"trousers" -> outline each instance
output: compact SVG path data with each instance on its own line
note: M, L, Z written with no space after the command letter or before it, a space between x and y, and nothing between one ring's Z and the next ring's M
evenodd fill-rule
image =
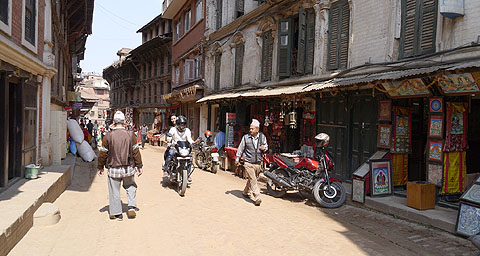
M141 136L142 148L144 148L145 143L147 135L148 134L141 134Z
M108 176L109 202L109 215L112 216L122 214L122 205L120 195L120 186L123 181L123 187L127 193L128 207L136 207L136 195L137 185L135 182L133 174L132 176L129 176L121 178L113 178Z
M245 171L247 178L247 183L244 189L243 194L249 194L253 201L259 199L260 193L260 189L258 183L258 177L262 169L261 168L261 164L253 164L245 162L244 167L245 167Z

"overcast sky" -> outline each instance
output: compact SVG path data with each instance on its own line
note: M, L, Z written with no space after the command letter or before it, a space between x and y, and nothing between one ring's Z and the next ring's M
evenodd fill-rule
M101 73L103 69L111 64L118 59L116 52L122 48L135 48L141 44L141 35L136 33L136 31L155 17L160 14L162 1L158 0L137 0L133 1L127 0L97 0L94 5L93 28L93 33L88 37L86 45L85 59L79 63L83 72L90 72Z

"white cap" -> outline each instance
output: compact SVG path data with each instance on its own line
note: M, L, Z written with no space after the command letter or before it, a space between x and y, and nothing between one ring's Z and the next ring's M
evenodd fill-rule
M252 121L250 125L252 126L259 127L260 127L260 124L258 120L256 119L252 119Z
M113 121L115 124L119 123L123 123L125 122L125 118L124 114L120 111L118 111L114 114L114 118Z

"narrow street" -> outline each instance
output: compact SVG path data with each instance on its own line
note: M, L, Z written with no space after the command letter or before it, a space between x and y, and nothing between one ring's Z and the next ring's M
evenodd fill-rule
M407 222L388 216L346 205L338 209L323 209L317 206L309 199L304 200L297 194L289 195L284 199L279 199L263 194L263 204L258 208L242 197L241 193L246 181L235 177L229 172L209 173L196 169L193 175L193 184L182 199L173 188L162 185L161 165L163 161L163 148L148 146L141 151L144 164L144 173L137 181L138 186L137 199L139 211L136 219L131 220L124 217L123 222L108 220L108 194L106 178L97 176L94 168L85 168L83 172L76 171L71 186L54 202L60 209L62 219L54 226L40 227L34 226L9 254L13 256L20 255L233 255L475 255L474 246L468 241L446 233ZM122 200L126 202L125 192L122 188Z

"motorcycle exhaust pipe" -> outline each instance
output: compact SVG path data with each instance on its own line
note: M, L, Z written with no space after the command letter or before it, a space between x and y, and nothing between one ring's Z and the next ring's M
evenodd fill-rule
M264 175L278 185L290 188L293 188L293 186L281 178L277 176L277 175L273 173L268 171L264 171Z

